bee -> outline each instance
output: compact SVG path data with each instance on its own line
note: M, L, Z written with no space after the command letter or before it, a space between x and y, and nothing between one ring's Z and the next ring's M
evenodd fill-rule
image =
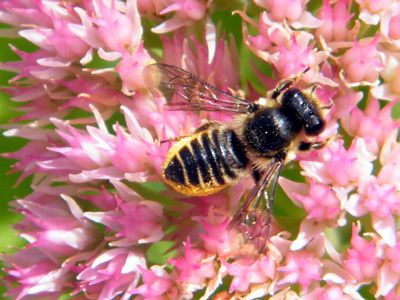
M326 141L312 142L310 138L318 135L325 129L325 108L314 93L316 84L304 89L292 87L307 70L292 77L282 81L268 94L267 98L262 98L255 102L251 102L219 89L183 69L167 64L156 63L146 67L144 74L149 86L158 88L169 101L167 107L173 110L196 111L216 111L236 114L233 120L226 124L210 121L197 128L193 134L177 138L167 154L162 170L162 175L166 183L176 191L189 196L199 196L210 195L238 182L243 178L251 174L256 182L249 192L244 195L241 206L236 212L230 222L230 226L235 226L254 244L259 251L263 251L268 238L273 204L278 178L283 166L293 159L298 151L306 151L323 147ZM305 136L306 140L301 139Z

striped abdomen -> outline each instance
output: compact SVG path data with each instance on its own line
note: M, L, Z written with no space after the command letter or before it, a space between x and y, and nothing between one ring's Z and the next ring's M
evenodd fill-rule
M248 159L245 154L243 147L233 130L225 128L220 125L213 125L211 127L196 133L191 136L187 137L181 139L172 146L165 161L163 171L163 175L167 183L179 192L188 195L207 195L215 193L221 190L232 183L242 174L248 163Z

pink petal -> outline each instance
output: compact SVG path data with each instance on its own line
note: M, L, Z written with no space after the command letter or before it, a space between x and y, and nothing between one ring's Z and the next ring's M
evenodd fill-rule
M372 216L372 223L373 227L387 244L393 248L396 244L396 224L394 219L393 216L389 216L385 218L378 218L374 216Z
M381 268L379 273L377 286L378 288L376 294L374 295L378 297L381 296L385 296L390 293L390 292L398 283L400 279L400 274L393 272L388 264L384 264Z
M319 234L325 230L326 224L322 223L315 222L315 220L311 219L306 219L301 222L299 233L297 237L293 242L290 247L291 251L296 251L301 249L305 247L311 240Z

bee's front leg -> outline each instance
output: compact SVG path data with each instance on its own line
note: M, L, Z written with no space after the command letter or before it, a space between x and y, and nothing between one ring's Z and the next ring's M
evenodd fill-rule
M321 141L315 142L309 142L301 141L298 147L298 150L301 151L306 151L319 149L323 148L334 139L336 138L334 137L330 137Z
M278 83L276 87L272 90L271 95L271 99L276 100L281 93L285 90L289 88L294 83L300 80L304 73L308 72L310 69L310 67L307 67L305 70L288 78L283 80Z

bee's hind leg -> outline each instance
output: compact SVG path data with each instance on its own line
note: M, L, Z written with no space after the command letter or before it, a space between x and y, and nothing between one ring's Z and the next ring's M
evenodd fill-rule
M183 135L185 136L180 136L166 139L164 140L160 140L160 144L163 144L169 142L177 142L182 139L187 137L190 135Z
M211 128L216 128L221 126L221 123L220 123L216 121L207 121L200 126L193 132L197 133Z
M194 133L196 133L212 128L220 127L221 125L221 123L214 121L206 121L195 130ZM184 136L173 137L175 138L170 138L163 140L160 141L160 145L161 144L168 142L176 142L182 139L191 136L189 135L182 135Z

